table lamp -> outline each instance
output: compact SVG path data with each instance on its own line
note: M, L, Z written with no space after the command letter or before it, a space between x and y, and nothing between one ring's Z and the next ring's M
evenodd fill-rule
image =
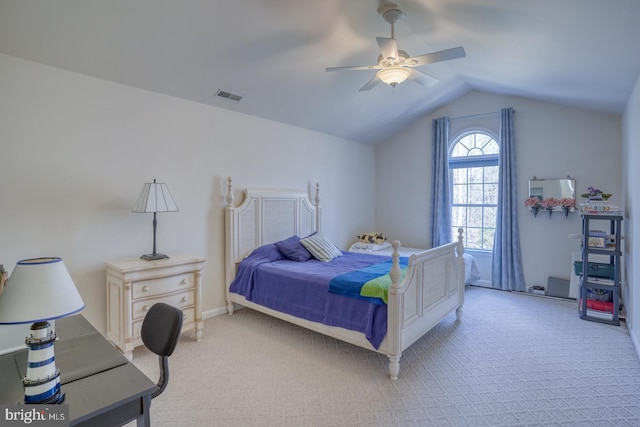
M156 214L162 212L176 212L178 209L165 183L157 183L155 178L152 183L145 183L134 208L132 212L139 213L153 213L153 250L151 254L142 255L140 258L146 261L170 258L167 255L156 252L156 231L157 225Z
M55 257L44 257L22 260L17 263L0 297L0 324L10 325L32 323L30 336L26 337L25 343L29 349L27 370L23 382L25 394L24 404L48 404L61 403L64 399L64 393L61 389L60 380L60 371L55 366L54 343L57 338L55 331L50 330L49 321L74 314L84 309L85 305L61 258Z

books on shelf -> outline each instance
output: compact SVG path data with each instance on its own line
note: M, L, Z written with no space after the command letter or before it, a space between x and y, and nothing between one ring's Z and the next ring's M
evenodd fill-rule
M581 213L584 214L607 215L622 215L622 211L620 210L619 206L612 204L606 201L595 201L591 200L580 204L581 208Z

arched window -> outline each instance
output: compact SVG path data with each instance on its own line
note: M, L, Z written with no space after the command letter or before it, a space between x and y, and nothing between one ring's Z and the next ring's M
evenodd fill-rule
M464 228L465 248L492 251L493 247L496 219L498 192L498 162L499 146L495 138L483 131L471 131L463 134L454 140L450 150L449 161L449 167L451 175L452 195L452 235L456 236L458 227Z

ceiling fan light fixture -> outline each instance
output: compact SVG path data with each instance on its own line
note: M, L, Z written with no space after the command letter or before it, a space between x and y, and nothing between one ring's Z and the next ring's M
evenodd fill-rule
M385 68L377 72L377 77L383 82L393 87L394 87L403 82L408 78L411 73L411 70L405 67L391 67Z

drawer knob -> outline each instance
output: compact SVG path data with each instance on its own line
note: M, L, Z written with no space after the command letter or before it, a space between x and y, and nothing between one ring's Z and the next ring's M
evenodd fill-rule
M149 291L149 287L150 286L147 285L143 286L142 290L143 292L147 292Z
M144 305L142 308L143 313L144 312L148 311L149 308L148 305Z
M187 280L184 278L180 281L180 285L185 285L187 284Z
M180 301L183 303L187 301L187 297L185 296L183 296Z

